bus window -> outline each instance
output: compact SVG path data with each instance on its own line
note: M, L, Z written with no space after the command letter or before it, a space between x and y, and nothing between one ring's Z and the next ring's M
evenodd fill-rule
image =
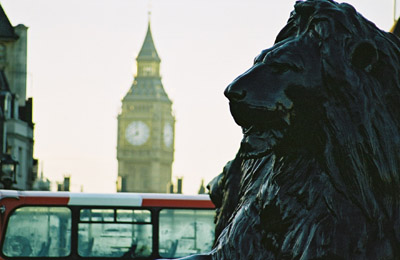
M42 207L26 206L15 210L9 219L2 249L3 254L10 257L58 257L70 255L71 220L71 213L69 209L65 207Z
M212 210L175 209L163 209L160 212L159 253L162 257L170 258L175 257L173 258L181 257L193 254L208 252L211 248L214 240L214 211Z
M150 256L152 251L152 234L151 213L147 210L109 209L82 209L80 212L80 220L78 226L79 231L78 238L78 255L85 257L122 257L126 256L135 257L143 257Z
M150 211L146 210L126 210L120 209L122 210L117 210L117 221L122 222L141 222L150 223L151 221L151 216Z

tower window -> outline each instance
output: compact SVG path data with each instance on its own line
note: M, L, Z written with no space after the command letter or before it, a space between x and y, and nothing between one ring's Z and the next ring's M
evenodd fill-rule
M144 73L142 73L146 76L154 74L153 73L153 68L150 66L145 66L143 70Z

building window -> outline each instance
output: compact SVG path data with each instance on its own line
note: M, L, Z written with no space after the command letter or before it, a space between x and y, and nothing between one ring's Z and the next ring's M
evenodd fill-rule
M6 59L6 48L4 44L0 44L0 65L5 65Z

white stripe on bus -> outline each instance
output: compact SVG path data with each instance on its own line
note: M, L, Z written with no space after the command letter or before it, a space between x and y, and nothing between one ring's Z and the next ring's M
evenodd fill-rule
M70 193L69 195L70 199L69 200L68 205L79 205L102 206L135 206L137 207L142 205L142 196L135 194L124 193L112 194L113 193L107 194L85 193Z

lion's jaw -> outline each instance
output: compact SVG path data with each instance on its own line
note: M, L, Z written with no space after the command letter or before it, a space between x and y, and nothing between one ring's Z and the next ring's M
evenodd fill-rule
M272 148L277 144L278 140L282 135L280 131L270 130L264 131L254 130L252 126L248 129L242 128L244 133L243 134L243 138L240 145L239 156L245 158L258 158L264 156L272 151Z
M243 137L238 155L244 158L258 158L264 156L270 152L283 136L290 123L290 113L291 109L286 107L280 103L277 104L274 109L269 109L257 107L253 107L247 104L239 103L231 100L230 107L231 113L236 123L242 127Z

